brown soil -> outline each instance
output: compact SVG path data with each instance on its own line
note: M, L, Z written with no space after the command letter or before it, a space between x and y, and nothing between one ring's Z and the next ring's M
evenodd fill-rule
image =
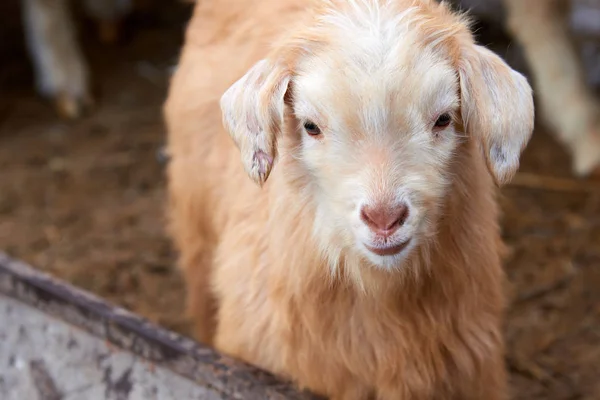
M132 310L167 327L186 333L188 325L182 315L183 285L173 265L174 255L164 232L164 169L155 156L164 140L161 107L167 87L170 66L176 62L188 9L171 6L129 20L130 36L117 46L103 46L91 35L84 35L85 46L99 91L99 105L86 119L68 124L56 118L51 108L37 97L32 88L32 75L17 19L18 8L12 0L0 8L11 23L0 26L0 37L13 39L0 41L0 248L21 259ZM589 193L574 190L558 191L510 186L502 190L503 226L510 252L506 264L510 285L511 304L506 331L509 348L508 358L516 399L600 399L600 191ZM569 178L569 158L550 136L538 130L524 156L521 171Z

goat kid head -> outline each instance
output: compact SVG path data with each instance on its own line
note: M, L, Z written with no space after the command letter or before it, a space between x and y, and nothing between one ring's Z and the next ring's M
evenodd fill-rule
M315 207L315 232L326 253L354 252L378 268L400 267L414 249L434 234L441 209L460 167L453 162L459 151L466 151L460 142L475 141L481 150L491 174L498 185L509 181L518 168L520 155L528 142L533 128L533 102L531 89L525 77L510 68L500 57L475 43L464 16L454 13L445 4L427 0L396 1L360 0L341 2L323 0L308 24L257 63L225 92L221 99L224 125L240 150L243 164L250 177L260 185L264 184L278 158L289 157L293 162L285 164L283 174L304 179L306 193Z

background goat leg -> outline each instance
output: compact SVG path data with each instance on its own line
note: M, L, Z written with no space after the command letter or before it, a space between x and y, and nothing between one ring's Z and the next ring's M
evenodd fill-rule
M570 35L568 21L570 2L563 0L504 0L507 10L508 28L522 47L531 70L541 111L545 120L571 152L573 159L573 169L576 175L586 176L600 164L600 130L597 125L600 120L600 105L587 85L585 73L578 53Z
M40 94L53 100L58 113L65 118L76 118L80 116L86 107L92 105L92 99L89 87L89 71L77 40L75 28L71 16L67 0L21 0L23 7L25 33L29 50L35 69L37 89Z
M99 25L99 37L102 42L107 43L114 43L119 39L121 19L132 10L133 6L132 0L84 0L83 4L88 15L97 20Z

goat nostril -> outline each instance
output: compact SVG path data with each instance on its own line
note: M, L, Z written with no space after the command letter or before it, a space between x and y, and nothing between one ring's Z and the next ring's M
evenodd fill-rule
M370 229L379 233L388 235L392 233L405 223L409 215L409 210L407 205L403 203L394 207L384 206L377 206L371 207L365 206L360 210L361 219Z
M368 209L365 207L364 206L361 210L361 220L366 224L369 226L375 225L375 224L370 218L366 210Z
M402 226L406 221L407 217L408 219L409 212L408 208L406 204L401 204L398 208L397 210L398 216L397 220L394 223L394 225Z

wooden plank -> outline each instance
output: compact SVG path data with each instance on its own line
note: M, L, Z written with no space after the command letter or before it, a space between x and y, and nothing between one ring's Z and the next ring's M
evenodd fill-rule
M30 399L37 390L39 400L68 400L73 390L89 387L90 392L81 398L89 399L148 400L153 399L151 393L159 393L154 398L161 399L210 399L277 400L281 399L316 400L316 396L297 391L292 385L256 368L232 359L189 339L154 325L136 315L37 270L0 252L0 320L8 322L0 325L0 398L5 399ZM12 382L14 387L7 392L7 382ZM26 369L29 374L15 373ZM10 396L11 390L18 394Z
M181 399L198 400L221 400L229 398L209 387L200 385L169 370L152 364L128 351L109 345L101 339L10 297L0 295L0 339L0 399L5 400L143 400L177 400Z

